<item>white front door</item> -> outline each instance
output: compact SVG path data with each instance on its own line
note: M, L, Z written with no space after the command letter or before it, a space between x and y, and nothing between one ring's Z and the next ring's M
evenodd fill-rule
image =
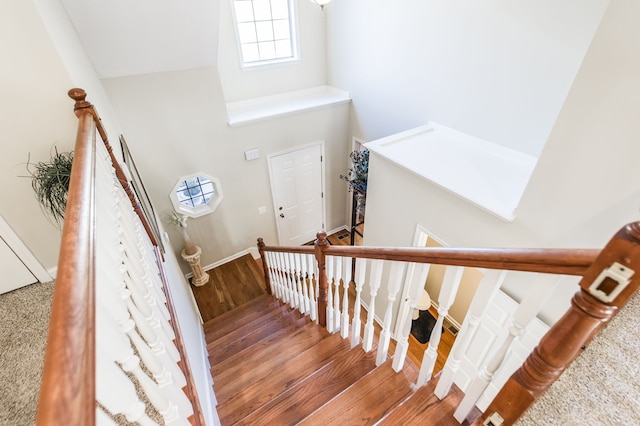
M2 271L3 277L0 281L0 294L2 294L27 285L32 284L38 281L34 276L5 242L4 240L0 238L0 270Z
M268 161L273 195L275 216L278 232L280 245L299 245L304 244L315 239L317 232L323 229L322 145L320 142L309 146L269 156Z

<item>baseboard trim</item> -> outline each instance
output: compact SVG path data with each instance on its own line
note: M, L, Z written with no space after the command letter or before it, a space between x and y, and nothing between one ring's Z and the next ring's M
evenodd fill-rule
M246 249L220 260L202 267L204 271L208 271L224 264L232 261L246 255L246 254L250 254L254 259L259 259L260 257L257 247L252 247L247 249ZM184 276L188 279L193 278L193 273L189 272Z

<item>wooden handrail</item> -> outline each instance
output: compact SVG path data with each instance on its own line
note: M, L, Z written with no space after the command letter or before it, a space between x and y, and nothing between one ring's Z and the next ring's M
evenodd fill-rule
M554 274L583 275L595 260L601 250L595 249L498 249L492 248L482 249L478 248L468 249L444 248L410 247L403 248L389 247L357 246L327 246L324 250L325 255L412 262L451 265L495 269L513 270ZM312 246L263 246L264 251L310 254L316 253Z
M137 199L121 166L113 153L113 149L108 139L108 137L98 113L94 106L86 100L87 93L82 89L78 88L74 88L68 91L68 96L75 100L74 110L77 116L82 112L86 111L92 115L97 129L111 159L112 164L116 172L116 176L128 197L148 236L155 247L159 245L151 229L147 219Z
M439 264L494 269L582 276L598 256L599 250L591 249L469 249L410 247L405 248L360 246L332 246L328 244L326 232L322 231L317 234L314 246L266 246L262 238L258 238L258 249L262 259L267 286L269 289L269 276L264 252L281 252L303 254L314 254L318 267L318 320L320 325L326 326L326 314L328 285L325 267L326 256L336 256L422 263Z
M87 111L77 111L79 123L64 223L57 275L52 304L37 418L37 425L95 425L95 376L94 291L93 284L95 276L94 235L95 215L93 178L95 167L95 128L93 116Z
M172 300L162 265L163 257L145 216L118 161L115 157L100 119L95 109L86 99L86 93L81 89L70 89L69 96L76 101L74 110L79 119L71 177L64 222L58 268L55 285L36 423L40 425L94 425L96 405L95 358L95 221L96 216L95 201L96 128L108 152L117 177L154 246L175 335L175 342L181 357L180 367L188 380L185 392L192 403L194 414L190 419L193 425L201 425L205 423Z
M474 424L481 425L486 418L496 411L504 420L506 425L513 424L548 388L586 347L600 330L608 323L640 288L640 221L625 226L612 238L592 265L586 272L580 283L581 288L574 296L569 310L549 330L523 364L510 378L489 406L482 417ZM620 265L635 271L626 286L611 302L605 302L594 296L589 289L603 273L613 266L618 270ZM610 292L615 288L615 280L609 278L603 281L603 291Z

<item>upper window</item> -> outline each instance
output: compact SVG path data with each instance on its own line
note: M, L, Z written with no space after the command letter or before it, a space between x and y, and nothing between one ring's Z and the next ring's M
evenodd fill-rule
M232 0L240 51L240 55L243 66L251 66L290 61L298 59L294 17L294 4L292 0Z

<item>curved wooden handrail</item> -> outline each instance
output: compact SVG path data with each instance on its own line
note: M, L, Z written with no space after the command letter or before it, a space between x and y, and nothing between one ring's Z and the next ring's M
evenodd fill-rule
M69 90L68 94L75 102L74 110L77 115L86 111L93 116L96 127L111 159L112 164L115 170L117 178L127 195L149 238L154 246L158 246L158 243L152 231L145 215L132 189L128 179L118 161L113 153L113 149L108 139L108 137L98 113L94 106L86 100L87 93L82 88L74 88Z
M618 232L604 248L580 281L580 289L574 296L568 310L548 331L524 363L511 377L497 395L481 417L473 424L481 426L487 417L496 412L503 418L506 425L512 424L539 398L586 347L600 330L608 323L640 288L640 221L627 225ZM610 302L602 301L590 293L590 288L612 265L628 267L634 272L623 290Z
M99 117L95 109L86 99L86 93L81 89L70 89L69 96L76 101L74 110L79 119L70 184L64 221L59 262L54 292L36 425L94 425L96 405L95 354L95 235L95 195L96 135L97 130L108 152L117 177L155 248L174 329L176 344L181 355L180 367L186 376L188 385L185 391L194 408L194 416L190 419L192 424L204 425L204 420L176 316L162 266L162 255L149 225L122 169L114 155Z
M88 112L78 112L79 123L62 237L60 256L52 305L37 418L37 425L95 425L95 380L94 287L94 237L95 207L93 203L93 177L95 166L95 128L93 116Z
M328 246L324 251L325 255L329 255L349 257L438 264L495 269L513 270L544 273L574 275L583 275L599 254L600 250L594 249L517 249L473 248L467 249L445 248L409 247L402 248L390 247L356 246ZM312 254L316 251L313 246L263 246L264 251Z

